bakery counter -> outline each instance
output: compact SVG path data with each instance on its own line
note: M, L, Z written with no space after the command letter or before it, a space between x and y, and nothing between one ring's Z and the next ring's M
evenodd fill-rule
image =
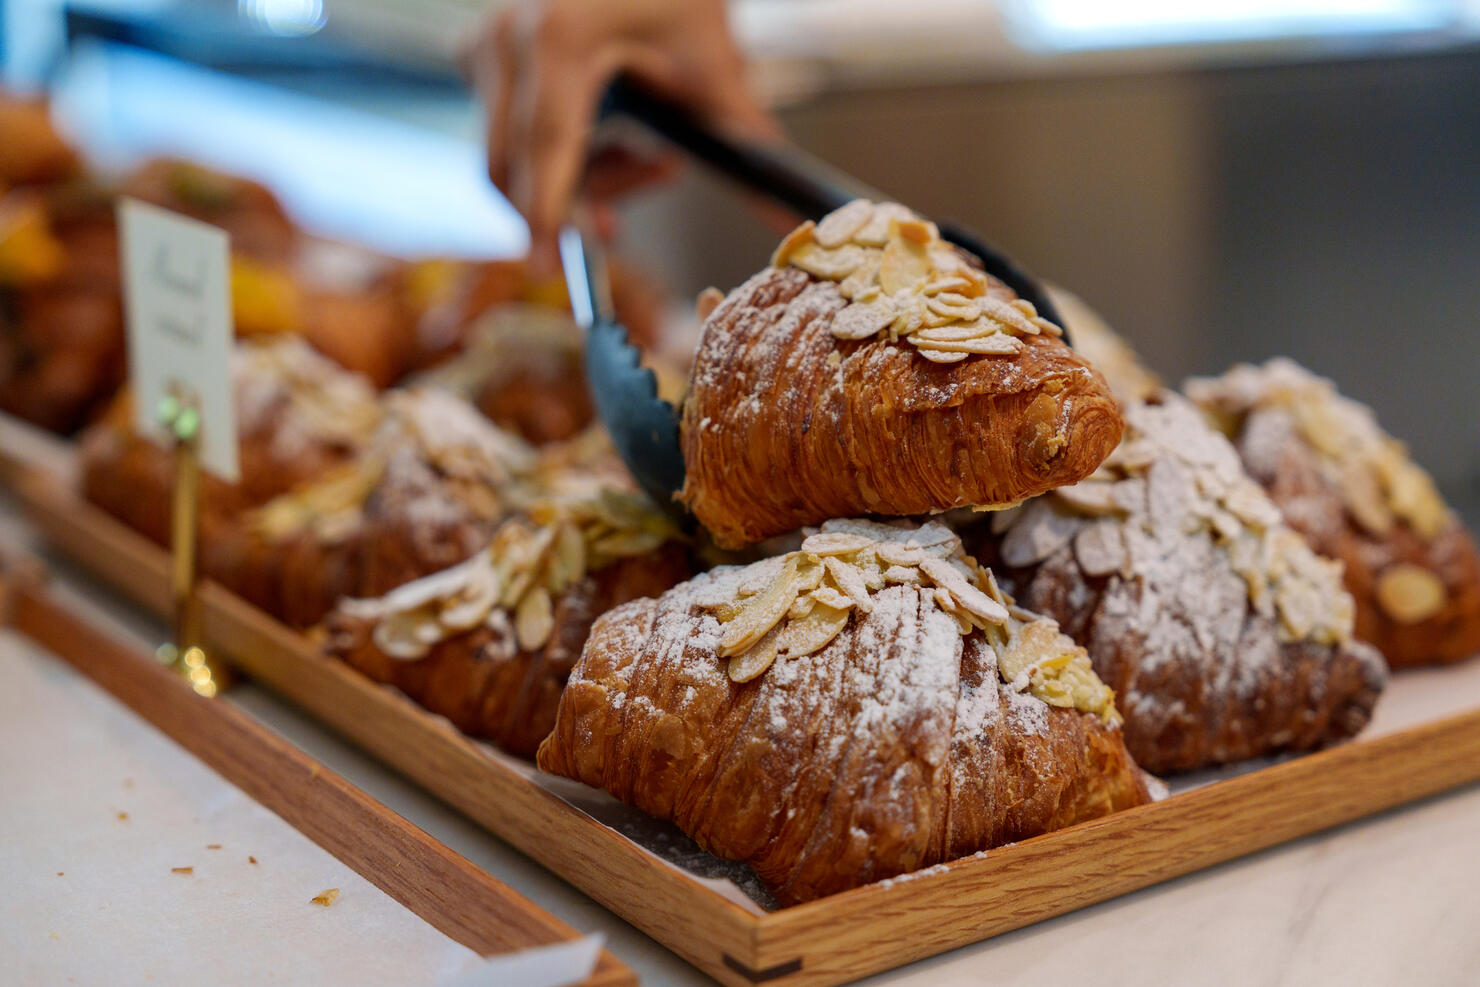
M1079 981L1090 969L1099 983L1460 984L1480 982L1480 951L1471 932L1480 925L1480 856L1473 843L1480 817L1480 786L1469 787L908 966L868 981L883 984L1053 984ZM135 787L113 793L129 801L127 826L110 815L87 840L64 842L78 858L56 868L82 879L87 859L105 861L123 855L164 858L178 832L144 830L155 811L180 810L176 780L208 771L179 763L185 756L60 661L8 633L0 638L0 696L10 697L0 723L8 751L33 750L36 736L106 736L110 750L123 752ZM704 982L703 975L577 891L267 692L248 684L235 688L228 699L364 790L582 932L602 932L610 949L636 970L646 985ZM157 921L130 907L135 897L104 881L95 890L96 914L86 916L54 898L21 897L28 902L54 901L57 928L32 920L0 924L0 947L27 969L70 975L55 961L60 950L84 974L102 969L112 944L127 940L141 976L154 949L162 971L182 969L164 962L165 956L244 961L256 947L246 934L224 945L220 928L244 914L273 915L260 901L266 886L254 870L239 867L208 876L225 884L224 893L200 894L200 877L163 884L151 894L190 894L191 918L161 936ZM8 799L0 812L0 830L13 835L0 860L6 887L29 886L37 860L58 848L53 834L84 825L72 815L101 790L94 771L22 772L15 760L13 782L45 788L46 799ZM367 951L369 924L395 930L428 962L400 968L385 983L445 983L461 958L448 944L415 928L399 928L380 902L372 900L367 913L330 912L339 922L324 935L300 937L294 964L275 968L279 977L306 982L350 942ZM56 577L145 641L164 632L59 562ZM228 803L205 807L217 828L265 840L260 808ZM328 873L335 865L300 848L311 883L347 885L355 876ZM0 535L11 545L29 540L26 530L8 515ZM19 700L41 690L45 703ZM67 757L81 759L85 744Z

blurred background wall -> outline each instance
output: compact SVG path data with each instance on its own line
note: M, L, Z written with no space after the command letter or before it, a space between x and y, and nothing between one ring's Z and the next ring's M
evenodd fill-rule
M1100 309L1169 381L1287 352L1373 406L1473 519L1480 516L1480 122L1480 0L1210 0L1187 10L1163 1L1005 0L997 4L950 0L751 0L733 5L735 21L792 137L812 151L927 214L961 220ZM470 0L266 0L73 4L70 48L53 0L4 0L0 27L7 79L52 87L83 141L116 156L176 149L267 178L329 232L366 231L393 247L517 252L524 246L517 220L482 180L477 115L449 73L451 47L484 5ZM729 288L761 266L777 238L732 190L692 171L678 185L630 203L622 248L662 276L681 300L710 284ZM101 10L109 22L165 24L187 37L146 61L117 53L121 37L86 21ZM337 59L260 57L309 39L331 46ZM189 39L206 24L212 44Z

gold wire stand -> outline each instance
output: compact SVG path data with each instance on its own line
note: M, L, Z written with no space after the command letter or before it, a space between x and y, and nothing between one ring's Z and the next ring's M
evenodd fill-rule
M161 401L157 416L173 438L174 482L172 497L172 563L171 580L174 610L174 642L160 645L155 655L186 678L196 693L212 698L229 684L229 675L225 667L210 660L201 644L199 606L196 591L196 557L200 493L199 445L200 419L198 406L192 396L177 388Z

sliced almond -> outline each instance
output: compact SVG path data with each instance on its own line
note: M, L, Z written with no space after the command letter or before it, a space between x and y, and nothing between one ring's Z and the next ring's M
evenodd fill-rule
M919 354L926 359L934 363L949 364L964 361L970 354L958 351L949 351L933 349L920 349Z
M442 626L451 631L459 631L471 629L484 621L490 611L496 607L499 601L501 587L492 565L486 562L473 570L473 574L463 589L446 603L438 613L438 619Z
M887 583L907 585L918 585L923 581L919 569L909 566L893 565L882 571L883 578Z
M814 244L805 244L795 249L789 257L789 264L819 278L841 282L866 262L867 256L864 248L851 244L829 250Z
M803 541L801 547L802 552L818 556L834 556L854 553L873 544L873 540L863 535L840 532L823 531L807 536Z
M771 258L771 266L780 268L787 265L793 253L799 248L814 242L816 225L813 221L808 220L788 234L777 247Z
M810 595L816 602L836 609L845 610L851 609L855 606L856 602L853 598L836 589L831 586L824 584L813 590Z
M767 587L748 599L735 619L726 624L717 652L720 657L734 657L747 651L782 620L800 592L799 568L801 560L799 556L790 556Z
M827 557L823 560L827 572L839 590L851 600L863 612L871 612L873 608L864 574L857 567L834 557Z
M409 613L393 613L378 622L372 632L372 642L382 653L394 659L408 661L423 658L429 651L432 643L425 640L421 625L427 622L436 623L436 618L424 612Z
M1108 482L1089 479L1075 484L1058 488L1053 491L1053 496L1066 506L1078 513L1090 516L1103 516L1125 513L1117 493L1117 482Z
M897 307L886 297L870 303L855 302L838 311L833 317L829 330L834 337L850 340L860 340L872 337L890 326L898 315Z
M542 587L535 587L520 600L515 611L514 620L516 634L521 650L534 651L547 644L554 627L553 606L549 593Z
M793 621L802 619L808 615L818 602L810 592L797 597L787 612L786 618Z
M1019 339L1000 333L989 333L975 338L945 342L938 342L927 337L921 338L922 334L912 335L909 340L922 351L938 351L962 354L1014 355L1022 351L1023 345ZM928 352L921 354L929 356Z
M838 285L839 293L845 298L855 301L867 303L878 299L880 293L877 283L881 252L874 250L867 250L865 261Z
M872 202L864 199L856 199L826 215L816 226L814 234L817 243L824 247L830 248L840 246L848 242L858 230L866 224L873 214L875 208Z
M924 247L903 237L894 237L886 244L880 261L879 284L885 294L892 295L898 292L913 290L922 285L932 269L929 256Z
M823 649L846 627L849 617L849 610L830 607L819 603L803 618L789 622L781 631L778 650L790 657L797 658L807 656Z
M1010 303L984 297L980 302L983 315L1000 323L1010 330L1026 335L1039 335L1040 328L1027 316Z
M960 571L945 561L931 558L920 563L920 570L939 586L947 588L966 610L985 621L1003 625L1009 619L1007 610L965 579Z
M1447 591L1442 580L1429 569L1409 563L1399 563L1386 568L1376 581L1376 597L1381 609L1391 618L1401 624L1415 624L1434 617L1442 611L1447 601Z
M780 627L773 627L746 650L730 658L727 670L730 679L738 684L748 682L763 674L773 663L777 655L780 632Z
M868 221L852 234L852 242L862 245L880 247L885 246L890 239L892 224L898 221L906 221L919 219L914 213L906 207L898 203L886 202L875 204Z
M1129 555L1123 538L1121 521L1103 520L1088 524L1074 536L1073 544L1076 559L1083 573L1092 578L1110 575L1124 570L1129 565Z
M698 319L702 323L707 321L711 315L724 300L725 294L716 287L710 286L701 291L696 301L696 311Z

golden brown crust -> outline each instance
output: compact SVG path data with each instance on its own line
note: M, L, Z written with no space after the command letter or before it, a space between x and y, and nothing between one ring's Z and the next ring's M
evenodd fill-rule
M1148 801L1145 783L1115 730L1090 714L1049 706L1000 683L995 654L979 633L963 639L955 623L914 586L895 585L879 592L866 619L855 613L847 628L823 650L798 659L781 659L763 676L741 684L732 681L716 651L722 630L702 599L741 571L721 569L700 576L658 599L639 600L600 617L561 700L555 727L538 754L540 768L591 784L653 815L671 820L712 854L749 863L782 905L808 900Z
M1043 335L1028 337L1018 355L972 357L953 364L935 364L905 347L878 338L860 342L836 339L828 329L834 316L848 304L833 282L818 281L796 268L768 268L731 293L707 321L683 410L682 433L688 476L682 498L723 546L737 546L830 518L870 514L921 514L961 506L1011 503L1073 481L1091 473L1120 439L1121 419L1103 378L1059 340Z
M493 626L486 624L435 644L425 657L409 661L392 658L379 649L371 638L377 621L370 617L335 610L328 618L329 652L379 682L394 685L425 708L446 717L467 734L491 740L514 755L531 758L553 725L560 694L596 617L604 611L639 596L660 593L689 574L686 558L679 546L670 545L654 554L620 561L594 573L555 600L553 633L547 643L535 650L520 649L507 614Z

